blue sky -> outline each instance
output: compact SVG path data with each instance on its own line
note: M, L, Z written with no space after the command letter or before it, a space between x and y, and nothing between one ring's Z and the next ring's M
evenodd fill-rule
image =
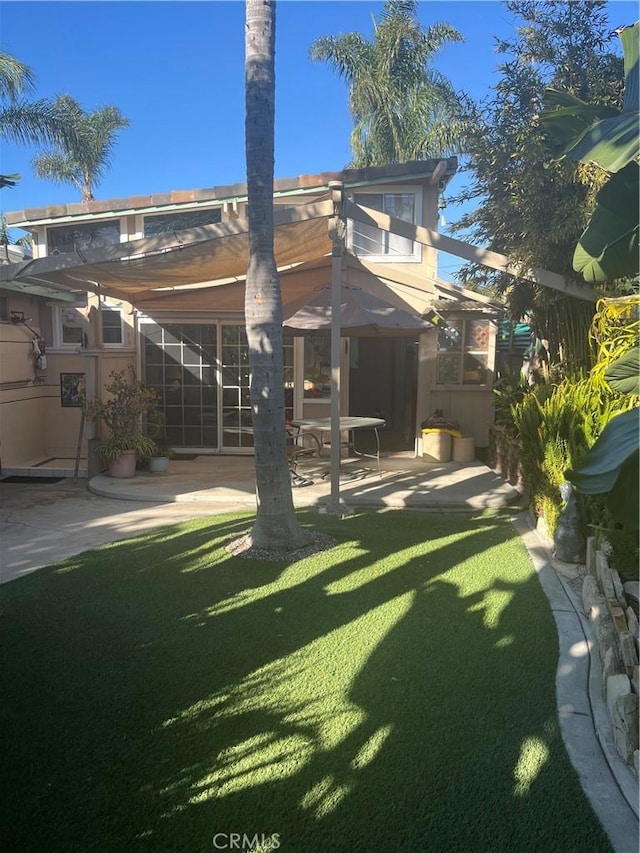
M36 74L38 98L70 93L89 110L108 103L117 105L131 122L120 135L112 166L95 193L101 199L245 182L244 123L244 3L239 0L204 0L200 2L21 2L0 4L0 48L28 64ZM326 65L308 60L309 47L317 37L356 30L371 36L373 15L378 15L383 3L366 0L279 0L277 11L276 52L276 178L340 169L351 159L348 140L351 127L345 85ZM515 21L499 0L451 0L444 2L425 0L419 4L422 23L448 22L459 30L466 41L444 48L435 64L456 86L478 100L489 95L499 58L494 49L494 36L507 37L515 33ZM80 200L74 188L34 178L29 164L34 151L4 143L0 152L3 173L20 172L23 177L18 187L1 191L0 204L4 212ZM633 22L637 17L637 3L615 0L608 5L611 29ZM447 219L456 219L456 209L444 211Z

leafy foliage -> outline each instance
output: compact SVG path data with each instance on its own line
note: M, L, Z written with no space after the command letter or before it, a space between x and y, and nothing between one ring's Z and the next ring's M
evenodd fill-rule
M109 105L89 113L70 95L60 95L53 104L64 126L64 132L55 147L36 156L33 161L34 170L38 177L71 184L81 191L83 201L93 200L93 188L102 178L106 169L110 166L117 133L130 124L117 107Z
M617 31L621 38L624 50L625 92L622 111L592 105L568 94L547 88L544 101L547 108L540 116L540 120L551 137L551 147L557 159L566 157L585 163L596 163L611 175L597 195L595 209L587 227L580 238L573 257L573 266L587 281L600 282L637 275L640 269L638 238L639 231L638 212L640 203L638 158L640 154L638 91L640 46L638 40L640 23Z
M474 204L474 210L463 215L454 228L475 242L513 258L525 267L549 269L579 283L570 263L573 250L587 222L603 180L600 168L583 164L577 173L568 161L550 162L545 136L538 119L545 87L550 86L615 110L621 103L622 60L608 49L610 30L602 2L533 2L514 0L505 6L520 22L515 39L497 42L497 51L504 57L494 95L488 102L476 105L470 117L475 130L470 141L470 156L466 168L472 177L468 187L454 201ZM592 306L502 273L492 272L468 264L460 273L468 286L507 295L512 315L517 321L528 308L538 337L549 340L553 360L560 358L571 364L588 359L588 330L593 313Z
M106 459L113 460L118 458L124 450L136 450L140 457L152 456L156 448L156 442L144 433L143 418L156 418L158 403L157 395L138 380L129 382L125 375L125 370L111 372L109 382L104 386L110 397L105 401L98 397L87 400L85 404L85 414L89 421L101 421L109 429L110 435L99 442L98 453Z
M413 0L386 0L378 22L374 23L374 38L370 41L358 32L320 38L311 46L310 59L327 62L349 85L349 105L354 124L351 136L352 168L372 166L459 153L462 149L466 128L461 101L448 80L433 68L433 59L443 45L462 41L462 36L449 24L437 23L425 30L417 19L418 4Z
M62 123L55 105L48 99L29 100L27 96L33 91L35 80L32 70L25 64L9 53L3 52L0 55L0 139L5 139L18 144L44 144L58 139L62 131ZM0 188L14 186L20 178L19 174L0 175Z

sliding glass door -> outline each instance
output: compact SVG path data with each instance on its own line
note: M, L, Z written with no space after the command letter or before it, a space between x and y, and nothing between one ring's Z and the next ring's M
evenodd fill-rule
M166 420L166 438L171 445L186 452L250 452L254 446L249 391L250 372L248 344L244 325L220 320L168 322L143 319L140 323L144 382L158 394ZM286 414L290 420L293 416L293 343L289 340L284 346Z

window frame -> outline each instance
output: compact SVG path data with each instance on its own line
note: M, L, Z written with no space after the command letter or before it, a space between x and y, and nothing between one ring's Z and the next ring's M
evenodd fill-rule
M493 370L490 366L490 357L492 349L492 320L485 316L467 316L459 314L452 314L442 319L444 325L450 322L459 322L462 327L462 335L459 348L449 350L440 348L439 340L442 329L438 328L436 340L434 386L435 390L491 390L493 382ZM484 382L465 382L464 375L465 356L483 356L486 360ZM486 349L472 349L467 346L469 324L478 322L486 323L487 331ZM441 356L456 356L458 364L458 381L439 382L440 360Z
M105 348L115 348L125 346L125 332L123 314L122 308L118 306L104 305L100 305L100 319L102 327L102 343ZM104 314L107 313L116 313L119 315L120 325L120 342L107 342L105 339Z
M51 224L46 226L44 230L43 239L42 243L39 242L40 251L43 247L47 257L50 257L62 254L70 254L55 248L50 248L50 242L49 237L53 232L67 229L93 227L98 229L101 225L117 223L118 229L118 241L106 245L117 245L127 240L125 231L123 229L123 218L117 215L107 217L103 219L84 220L79 222L67 222L63 224Z
M70 303L66 303L62 305L53 306L53 345L52 349L71 352L77 352L86 348L86 320L78 318L74 327L79 327L81 331L81 342L70 342L64 341L64 313L72 310L77 312L81 309L87 308L85 304L79 303L74 304Z
M207 223L207 225L214 224L220 224L223 220L223 209L221 205L217 205L205 208L193 208L163 211L157 211L153 213L143 213L139 215L136 225L138 232L142 238L151 238L168 234L177 233L199 227L208 227L205 225L192 225L177 229L168 229L157 234L151 234L147 235L145 232L145 224L147 220L157 219L162 217L167 218L173 216L179 217L201 213L207 213L218 212L220 219L215 223Z
M354 246L354 220L350 218L347 221L347 247L355 256L372 263L420 263L422 259L422 245L417 241L412 241L413 250L411 254L397 255L388 253L378 254L371 254L356 250ZM417 185L405 186L385 186L381 188L372 186L355 188L350 191L350 195L355 202L356 196L375 195L414 195L414 220L412 224L417 225L422 224L423 210L423 188Z

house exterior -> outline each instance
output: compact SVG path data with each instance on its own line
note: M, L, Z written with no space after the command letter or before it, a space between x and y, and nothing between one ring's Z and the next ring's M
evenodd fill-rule
M156 390L166 417L167 437L179 454L252 453L248 352L243 320L244 282L247 262L246 185L30 209L7 214L7 224L27 230L33 237L33 260L0 264L0 455L3 473L42 469L48 460L87 459L87 440L95 435L96 425L82 423L82 397L100 394L112 371L124 369ZM493 418L492 390L499 304L438 279L436 247L393 231L403 223L437 232L438 198L458 167L454 158L303 176L274 182L275 245L285 319L307 302L318 288L331 286L333 218L338 212L330 200L332 187L339 183L351 214L343 216L342 283L371 292L397 307L436 321L430 331L416 336L343 338L341 345L341 413L384 417L387 426L380 435L383 449L422 452L420 423L436 409L443 409L479 447L486 447ZM287 418L326 417L330 408L328 336L284 337ZM367 215L366 210L391 216L389 230Z

